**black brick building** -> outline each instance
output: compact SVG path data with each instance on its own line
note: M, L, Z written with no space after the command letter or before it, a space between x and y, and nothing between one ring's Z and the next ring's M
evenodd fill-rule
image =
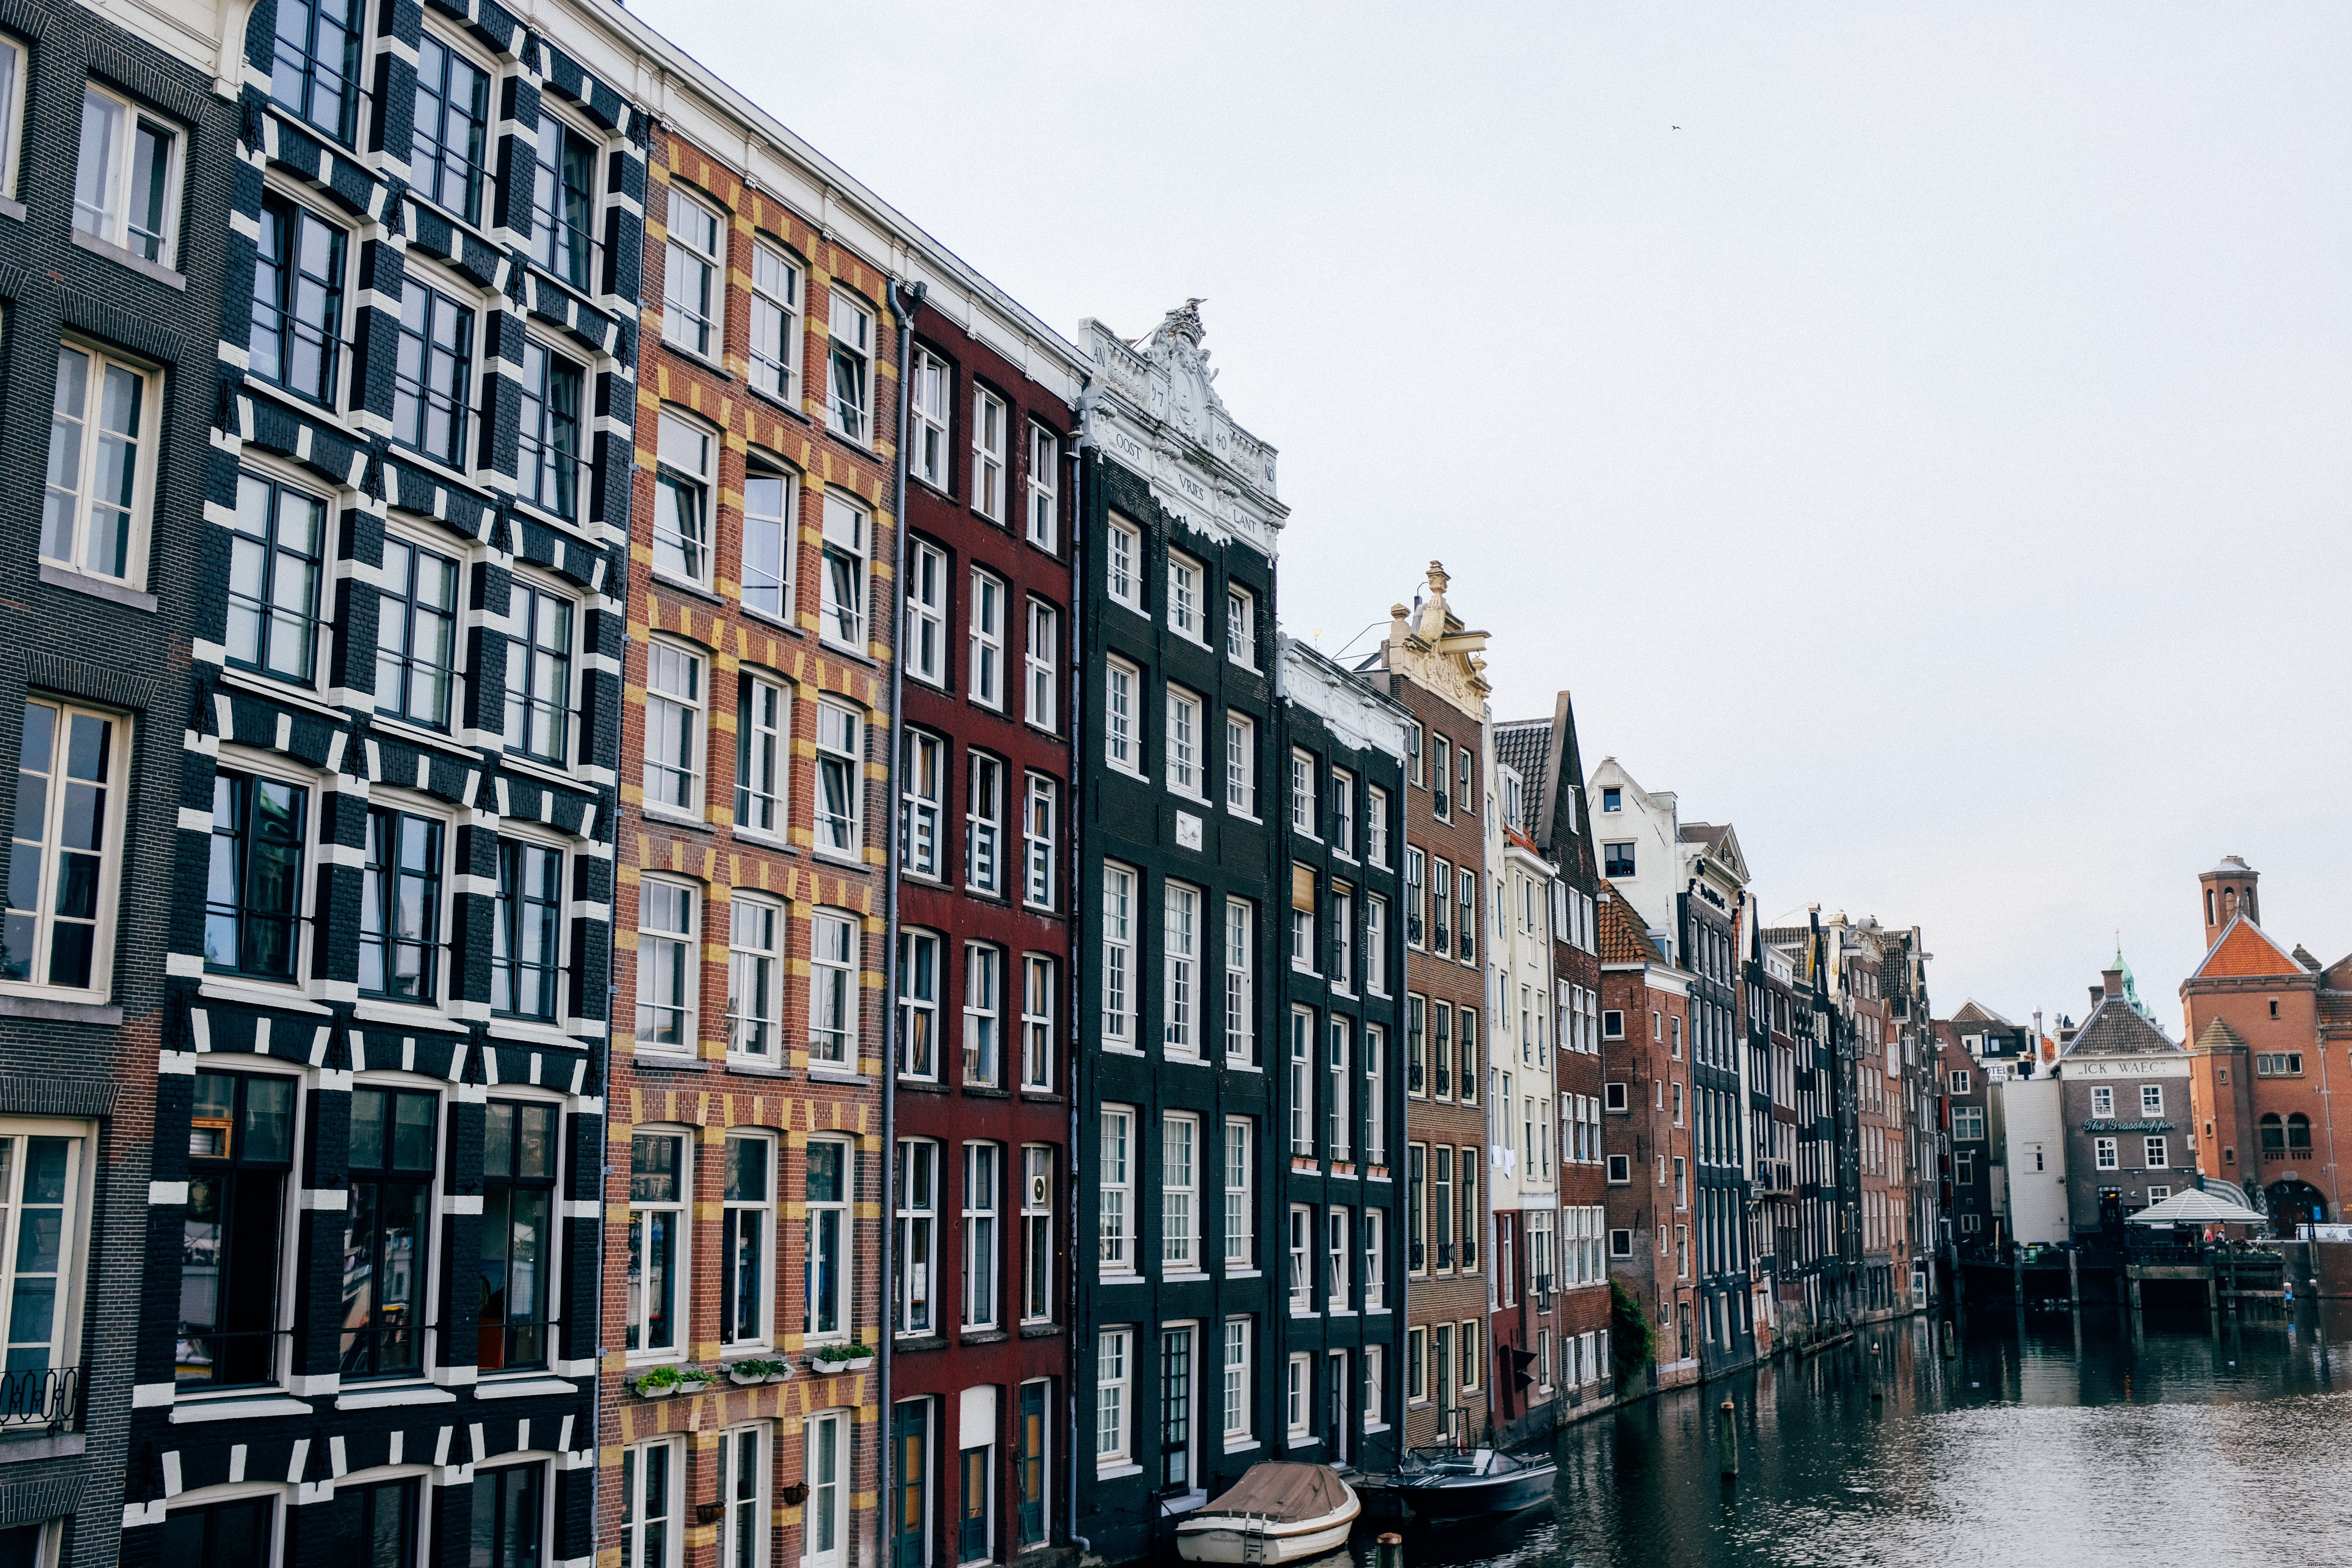
M237 115L202 61L175 55L81 8L9 2L0 5L0 478L15 525L0 562L7 634L0 658L0 795L14 825L6 912L0 936L0 1550L26 1563L110 1564L119 1550L124 1461L133 1422L133 1348L142 1317L155 1055L165 1026L179 742L190 713L189 649L201 574L218 332Z
M202 541L192 543L194 696L176 782L177 866L152 884L172 899L144 1296L130 1366L136 1384L122 1548L126 1561L201 1563L587 1563L593 1553L599 1213L622 645L646 121L611 84L629 58L583 11L575 37L541 38L499 7L261 0L247 20L243 93L210 153L236 196L215 230L223 388L213 415Z

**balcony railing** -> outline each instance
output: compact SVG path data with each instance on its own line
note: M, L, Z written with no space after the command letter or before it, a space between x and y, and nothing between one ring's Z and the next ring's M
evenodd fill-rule
M74 1430L81 1425L84 1385L82 1369L78 1366L12 1370L0 1373L0 1436L43 1430Z

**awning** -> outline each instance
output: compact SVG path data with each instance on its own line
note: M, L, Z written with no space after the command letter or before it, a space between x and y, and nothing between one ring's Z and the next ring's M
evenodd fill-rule
M2267 1225L2266 1217L2251 1208L2202 1189L2189 1189L2160 1201L2129 1216L2127 1223L2138 1225L2222 1223L2246 1225Z

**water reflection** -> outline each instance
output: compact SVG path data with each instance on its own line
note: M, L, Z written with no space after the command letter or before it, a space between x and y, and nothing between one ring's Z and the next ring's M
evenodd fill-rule
M1554 1507L1483 1529L1409 1531L1405 1557L1412 1568L1516 1564L1544 1568L1681 1568L1686 1564L2063 1564L2197 1560L2199 1566L2352 1563L2352 1496L2340 1486L2341 1455L2352 1442L2352 1301L2303 1304L2292 1321L2227 1322L2212 1335L2202 1314L2150 1317L2136 1339L2119 1310L2086 1311L2078 1329L2066 1314L1977 1313L1950 1359L1940 1354L1926 1320L1878 1329L1853 1346L1642 1404L1569 1428L1557 1443L1559 1475ZM1720 1480L1715 1413L1725 1397L1735 1403L1741 1476L1730 1489ZM1369 1540L1359 1538L1356 1557L1370 1562Z

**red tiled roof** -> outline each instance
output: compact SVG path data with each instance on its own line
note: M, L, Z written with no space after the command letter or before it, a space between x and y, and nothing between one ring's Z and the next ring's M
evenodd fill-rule
M2250 921L2242 917L2235 919L2191 978L2206 978L2298 975L2307 972Z
M1649 937L1645 927L1620 897L1615 895L1612 885L1605 878L1599 882L1599 952L1603 963L1665 963L1664 954Z

